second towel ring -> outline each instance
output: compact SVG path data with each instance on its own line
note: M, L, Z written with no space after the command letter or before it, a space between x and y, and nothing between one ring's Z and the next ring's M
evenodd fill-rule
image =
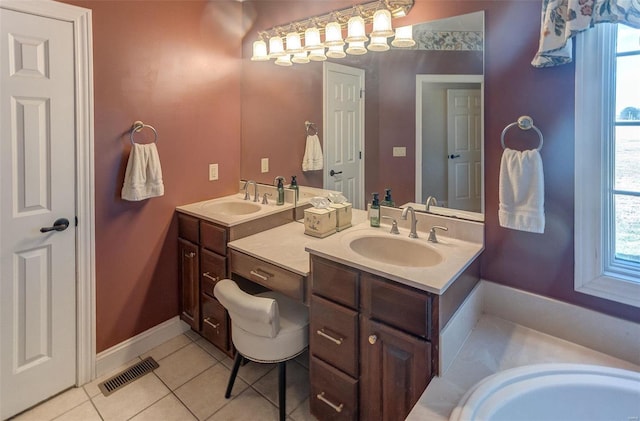
M308 136L310 136L317 135L318 131L318 130L315 124L309 121L305 121L306 132Z
M135 121L132 127L130 135L131 144L137 143L134 140L134 135L136 132L140 132L143 128L148 128L152 130L154 134L154 139L153 143L157 143L158 138L158 134L156 130L153 126L145 124L141 121Z
M538 146L536 150L540 151L543 145L543 136L541 132L533 123L533 119L529 116L522 116L518 118L517 122L514 122L506 126L503 130L501 136L501 144L504 150L505 148L504 138L507 131L511 128L517 125L521 130L528 130L533 129L538 135L540 141Z

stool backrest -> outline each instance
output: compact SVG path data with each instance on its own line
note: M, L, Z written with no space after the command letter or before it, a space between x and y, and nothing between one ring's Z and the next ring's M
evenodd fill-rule
M223 279L216 284L214 290L214 294L217 299L228 311L233 324L250 333L260 336L273 338L277 335L280 329L278 304L276 300L271 298L253 296L241 290L234 281L227 279Z

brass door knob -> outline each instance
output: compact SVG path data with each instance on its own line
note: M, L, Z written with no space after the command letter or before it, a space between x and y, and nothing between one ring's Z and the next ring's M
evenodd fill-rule
M376 335L370 335L368 338L369 343L373 345L374 344L376 343L378 338L377 337Z

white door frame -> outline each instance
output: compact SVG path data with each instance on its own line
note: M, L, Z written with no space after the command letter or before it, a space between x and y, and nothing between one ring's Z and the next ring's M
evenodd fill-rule
M72 23L74 36L75 104L76 120L75 118L76 214L78 221L76 232L76 265L77 345L77 358L76 381L77 386L87 383L95 377L96 348L95 328L95 247L94 152L94 117L92 35L92 15L91 10L59 2L44 0L0 0L0 8L56 19Z
M416 140L415 159L415 201L419 203L422 201L422 147L423 143L422 134L422 99L423 91L422 87L423 83L478 83L480 86L480 91L482 104L481 111L481 130L482 140L481 159L484 166L484 75L457 75L437 74L432 75L416 74L416 131L415 136ZM482 200L481 208L484 213L484 183L483 181L481 194Z
M361 157L359 167L359 184L360 196L358 199L359 204L354 204L354 208L365 209L366 205L364 198L365 192L364 166L366 156L365 151L365 105L362 99L359 104L361 118L359 122L360 126L360 135L359 144ZM328 72L333 71L338 72L342 70L347 72L351 69L358 69L353 67L341 65L336 63L325 61L323 64L323 132L325 135L323 138L323 148L326 152L326 145L324 141L328 132L327 121L328 121L327 110L327 84ZM328 184L330 170L327 161L327 154L324 153L323 187L326 188ZM359 86L364 87L365 82L363 73Z

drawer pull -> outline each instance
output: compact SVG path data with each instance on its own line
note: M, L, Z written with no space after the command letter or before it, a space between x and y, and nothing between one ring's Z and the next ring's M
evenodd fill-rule
M323 329L317 330L317 334L337 344L337 345L341 345L343 341L343 338L335 338L332 336L326 333L325 333Z
M214 282L218 282L220 279L220 277L215 277L210 274L210 272L205 272L201 275L204 276L206 278L207 278Z
M370 335L368 338L369 343L372 345L376 343L378 338L377 337L376 335Z
M331 402L331 401L324 397L325 393L326 392L320 392L322 393L316 395L317 399L329 406L337 412L340 413L342 412L344 405L343 403L337 405Z
M211 322L211 318L208 317L203 320L206 324L210 325L212 328L217 330L220 326L220 322L214 323Z
M255 276L264 281L266 281L271 277L273 277L273 275L269 273L262 271L259 269L255 269L257 270L252 270L251 269L250 274ZM263 272L265 274L263 274L259 272Z
M196 255L196 253L194 252L185 252L184 255L185 257L190 258L190 259L195 257Z

